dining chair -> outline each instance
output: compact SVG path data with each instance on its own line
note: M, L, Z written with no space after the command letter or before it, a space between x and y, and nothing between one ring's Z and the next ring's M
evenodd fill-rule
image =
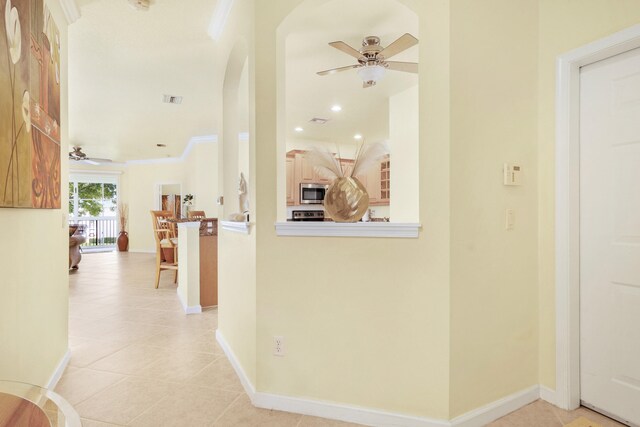
M175 270L174 283L177 283L178 273L178 242L175 230L175 224L167 220L173 218L173 213L170 211L155 211L151 211L154 238L156 243L156 275L155 288L159 288L160 273L164 270Z

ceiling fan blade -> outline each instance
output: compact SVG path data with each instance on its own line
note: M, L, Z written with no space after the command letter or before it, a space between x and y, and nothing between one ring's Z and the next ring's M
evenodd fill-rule
M100 165L100 163L92 159L85 159L81 161L87 164L94 165Z
M389 70L401 71L405 72L414 73L418 73L418 63L406 62L391 61L387 61L386 63Z
M380 52L377 56L387 59L417 44L418 43L418 39L408 33L406 33L399 38Z
M335 74L335 73L348 70L361 67L361 65L358 64L342 67L317 72L317 74L321 76Z
M334 42L330 42L329 45L355 58L359 60L364 58L364 57L361 52L346 44L345 42L341 41L336 41Z

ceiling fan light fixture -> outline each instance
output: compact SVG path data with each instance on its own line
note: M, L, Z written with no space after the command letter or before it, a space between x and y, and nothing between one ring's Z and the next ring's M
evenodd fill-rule
M131 7L137 10L142 11L147 11L149 8L150 4L150 0L129 0L129 3Z
M365 66L358 69L357 73L365 83L373 82L375 83L381 80L384 76L386 71L384 67L380 65L375 65L371 66Z

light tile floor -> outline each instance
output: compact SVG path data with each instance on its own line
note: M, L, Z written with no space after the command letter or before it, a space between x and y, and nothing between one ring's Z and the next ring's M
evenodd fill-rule
M114 253L84 254L78 271L70 272L69 340L72 354L69 366L55 389L78 410L85 427L125 426L189 426L349 427L353 424L283 412L259 409L252 406L231 366L216 342L217 309L209 309L198 315L185 315L178 300L172 272L163 273L158 291L153 288L155 263L154 254ZM584 416L606 427L621 425L583 408L572 412L562 411L539 400L491 424L495 427L558 427Z

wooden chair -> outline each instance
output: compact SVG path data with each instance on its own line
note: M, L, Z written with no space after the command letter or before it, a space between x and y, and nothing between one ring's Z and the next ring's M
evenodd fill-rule
M153 230L154 236L156 243L156 276L155 289L159 287L160 274L162 270L174 270L175 274L174 283L177 283L178 273L178 247L174 224L166 220L174 217L172 211L151 211Z
M195 210L193 211L189 211L188 214L188 219L202 219L206 218L206 215L204 211Z

